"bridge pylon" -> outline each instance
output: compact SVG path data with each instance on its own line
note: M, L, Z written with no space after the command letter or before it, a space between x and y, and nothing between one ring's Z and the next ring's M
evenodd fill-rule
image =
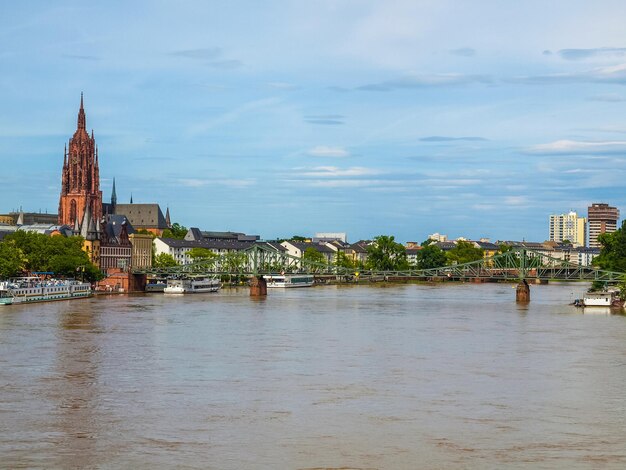
M267 297L267 283L263 276L257 276L252 276L250 280L250 297Z
M530 302L530 287L528 283L524 278L518 284L516 290L516 302Z

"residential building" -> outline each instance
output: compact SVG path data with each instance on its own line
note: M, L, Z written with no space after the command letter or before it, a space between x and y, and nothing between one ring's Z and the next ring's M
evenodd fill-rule
M227 240L184 240L158 237L154 239L155 254L158 255L164 253L171 255L179 264L184 265L190 264L196 261L188 253L194 248L201 248L209 250L219 256L246 250L256 245L271 249L280 252L286 252L285 248L274 242L249 241Z
M330 263L334 262L337 250L331 248L324 243L302 242L290 241L284 241L280 244L287 250L287 254L301 259L307 249L312 248L323 255L325 259L325 262Z
M617 223L620 213L618 209L605 203L593 203L588 209L589 233L589 248L599 248L602 246L598 241L598 235L605 233L611 233L616 231L617 227Z
M579 217L576 212L571 211L567 214L550 215L549 220L549 240L559 243L567 240L571 242L574 247L584 247L586 242L587 220L583 217Z
M358 265L363 265L367 262L368 256L368 247L372 242L369 240L360 240L360 241L350 244L344 251L349 258Z
M429 241L430 240L433 240L437 242L444 242L448 241L448 237L447 235L443 235L438 233L435 233L428 236Z
M420 250L419 248L407 248L406 251L407 260L410 266L417 266L418 258L418 254Z
M595 248L579 247L577 248L572 248L569 253L569 262L575 264L582 266L591 266L594 258L600 255L600 248Z

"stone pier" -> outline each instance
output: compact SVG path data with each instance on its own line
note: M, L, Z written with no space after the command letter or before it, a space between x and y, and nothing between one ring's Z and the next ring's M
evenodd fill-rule
M267 284L265 280L262 276L253 276L250 281L250 297L262 297L267 296Z
M516 292L516 302L530 302L530 287L527 281L524 279L517 285Z

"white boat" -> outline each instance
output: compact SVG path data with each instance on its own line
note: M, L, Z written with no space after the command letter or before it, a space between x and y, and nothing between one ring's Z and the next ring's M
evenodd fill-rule
M619 290L607 290L605 291L590 291L585 294L582 302L584 307L609 307L617 305L619 301Z
M303 274L275 274L271 275L267 275L263 276L266 281L268 288L282 288L305 287L309 287L313 285L314 281L313 275Z
M219 279L213 278L192 278L190 279L168 279L167 286L162 290L166 294L181 294L194 293L217 292L221 286Z
M0 305L7 305L48 301L67 300L88 297L92 295L91 284L74 280L61 280L51 279L43 280L38 277L21 277L11 279L7 281L0 282Z

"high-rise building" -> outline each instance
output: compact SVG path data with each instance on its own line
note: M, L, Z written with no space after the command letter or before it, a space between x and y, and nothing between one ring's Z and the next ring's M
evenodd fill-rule
M598 248L602 246L598 241L598 236L603 233L611 233L616 231L617 227L617 223L620 214L618 209L605 203L593 203L588 208L589 232L589 247L594 248Z
M62 184L59 204L58 223L72 226L78 230L88 208L89 216L96 221L100 221L102 217L102 193L99 186L98 152L92 129L91 136L86 132L86 120L83 105L83 97L81 92L81 99L78 117L77 129L69 141L69 145L64 152L64 161L62 175Z
M587 220L583 217L579 217L577 213L572 211L567 214L554 215L550 215L549 224L549 240L556 242L570 241L575 246L579 246L584 247L586 239L586 230Z

